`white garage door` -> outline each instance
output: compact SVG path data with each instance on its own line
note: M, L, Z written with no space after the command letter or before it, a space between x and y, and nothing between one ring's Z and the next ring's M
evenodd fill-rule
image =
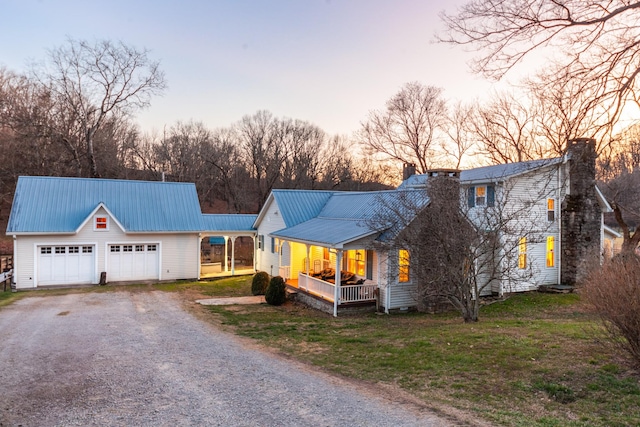
M109 245L108 252L107 281L158 280L159 278L159 253L157 244L117 244Z
M38 286L45 285L91 284L95 282L95 264L94 259L95 253L94 246L58 245L60 246L38 246L38 264L37 268L38 272L37 281Z

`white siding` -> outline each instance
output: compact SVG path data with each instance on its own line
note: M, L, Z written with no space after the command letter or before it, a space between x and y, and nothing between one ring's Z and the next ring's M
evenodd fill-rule
M268 234L285 228L285 224L275 199L271 199L264 215L260 223L257 228L257 232L258 236L264 236L264 247L256 250L257 266L257 271L264 271L273 276L277 275L280 264L279 255L271 252L271 238ZM282 259L282 265L288 266L291 259Z
M15 277L16 287L20 289L32 288L36 286L37 260L37 247L41 245L91 245L95 246L96 255L95 260L95 273L93 283L98 284L100 272L106 271L109 278L106 256L109 244L140 244L144 243L157 244L160 252L160 280L170 280L198 278L199 254L199 238L196 233L188 234L124 234L114 221L110 220L109 231L93 231L93 221L89 221L76 235L49 235L17 236L16 243L16 253L17 269ZM97 215L107 215L106 211L100 210Z
M493 283L491 287L492 292L505 293L536 290L540 284L558 284L559 267L560 239L559 229L561 200L564 196L564 172L561 165L537 171L498 183L492 183L496 188L495 208L477 207L470 208L468 212L470 218L481 229L495 229L498 223L504 248L498 258L502 261L503 279L500 284ZM527 263L529 270L521 272L517 269L518 255L518 241L520 237L527 237ZM555 267L546 267L546 239L549 235L555 237ZM554 199L554 221L548 221L547 207L547 199ZM487 219L489 214L498 215L501 219L492 224ZM463 186L464 206L467 207L466 194L468 186Z
M406 283L398 283L398 274L397 261L398 255L397 251L393 251L388 254L381 254L380 270L381 274L380 276L383 281L380 285L380 292L381 302L385 310L389 310L412 307L416 306L415 294L416 286L414 282L410 281Z

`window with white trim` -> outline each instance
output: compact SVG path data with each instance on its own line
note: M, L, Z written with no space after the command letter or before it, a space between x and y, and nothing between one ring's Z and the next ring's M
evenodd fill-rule
M96 216L94 219L94 230L97 231L108 231L108 217L104 216Z
M408 250L404 249L400 249L398 255L398 265L399 283L405 283L410 281L410 255Z
M555 266L555 240L554 236L547 236L546 247L546 267L550 268Z
M518 268L521 269L526 269L527 265L527 244L526 237L522 237L519 239L518 246Z
M548 216L547 218L549 222L551 222L555 221L555 201L553 198L549 198L548 200L547 198L547 212Z

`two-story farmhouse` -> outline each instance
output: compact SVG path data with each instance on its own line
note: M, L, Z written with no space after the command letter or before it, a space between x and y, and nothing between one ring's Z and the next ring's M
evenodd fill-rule
M444 173L441 171L412 176L408 167L405 181L396 190L369 192L348 192L293 190L273 190L258 215L202 215L194 184L48 177L19 177L7 231L14 238L14 287L20 290L54 285L95 284L106 278L108 282L150 280L198 279L216 274L250 273L260 270L283 277L311 300L332 304L334 314L341 304L376 300L385 311L416 305L410 250L389 245L431 202L428 183ZM610 208L595 185L595 157L593 140L573 140L565 157L477 168L463 171L443 171L458 184L450 196L480 232L495 232L501 248L494 261L498 271L513 271L517 274L486 274L487 285L480 292L499 294L537 289L540 285L575 284L586 264L601 254L605 235L601 214ZM238 244L249 242L249 254L239 255Z
M602 213L611 209L595 184L595 154L593 140L580 139L571 142L567 155L558 158L484 167L463 171L445 171L447 177L459 180L459 190L450 197L458 199L463 211L480 232L496 232L501 247L489 269L488 262L478 276L486 276L486 286L480 286L481 294L498 294L534 290L543 285L574 285L587 265L602 253L605 236ZM430 199L427 188L430 179L437 179L442 170L421 175L406 174L405 180L396 191L354 193L287 190L274 190L260 212L255 224L259 242L256 259L258 269L296 281L300 291L334 302L334 314L339 304L370 299L374 293L379 293L379 301L385 311L414 306L416 287L411 274L411 254L404 248L379 249L390 245L376 244L394 237L390 231L399 224L409 224L413 219L404 217L395 224L388 223L389 216L382 211L393 210L400 216L419 215L419 210L403 208L403 200L412 199L412 206L428 206Z

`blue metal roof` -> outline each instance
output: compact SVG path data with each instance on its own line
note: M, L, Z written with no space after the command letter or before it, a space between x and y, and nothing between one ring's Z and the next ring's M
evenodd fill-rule
M360 221L352 219L343 219L315 218L290 228L287 228L271 233L272 236L290 240L312 243L324 246L336 246L363 238L376 232L371 226L364 221Z
M561 163L563 160L562 156L557 158L534 160L522 162L504 164L481 167L461 171L460 176L461 184L476 182L494 182L519 175L544 167ZM425 188L428 177L427 173L426 174L413 175L401 183L397 189Z
M236 214L202 214L204 226L203 231L214 231L218 232L227 231L255 231L253 225L258 215Z
M197 232L203 230L203 221L195 185L190 183L135 181L100 179L21 176L18 180L7 230L7 234L20 233L73 233L101 203L110 211L127 232Z
M274 237L329 246L339 246L385 230L394 229L399 220L392 215L398 214L403 216L402 222L407 222L407 218L413 218L429 201L424 190L409 190L405 191L391 190L389 191L359 192L334 192L326 202L320 212L314 217L290 227L270 233ZM293 192L288 195L293 204L297 192ZM386 212L394 212L388 216Z
M560 163L563 158L556 158L552 159L545 159L505 164L482 167L461 171L460 183L465 183L465 181L495 181L523 174L527 172L548 166Z
M292 227L317 216L324 206L334 193L333 191L313 190L272 190L272 194L277 203L286 226Z

